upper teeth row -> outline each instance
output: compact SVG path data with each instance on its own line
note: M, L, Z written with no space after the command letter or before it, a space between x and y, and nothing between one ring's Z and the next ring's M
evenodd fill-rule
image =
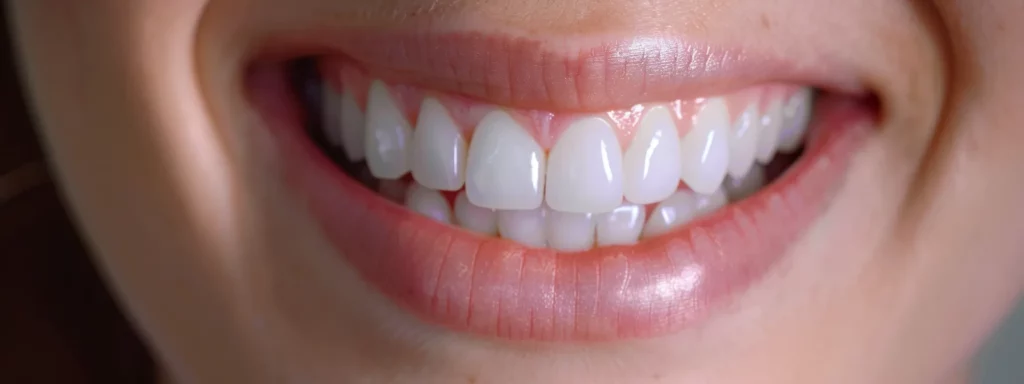
M756 99L739 112L731 114L725 98L708 98L694 116L692 128L681 137L669 108L662 104L647 107L630 145L623 150L615 129L607 118L596 115L581 117L570 123L547 154L527 130L507 111L496 107L483 117L472 132L471 144L443 104L431 96L423 99L415 126L411 125L387 87L378 80L369 86L365 111L359 107L354 91L348 87L340 93L325 85L326 135L333 144L342 146L351 161L365 160L374 177L387 180L398 179L410 172L418 183L430 189L456 191L465 187L468 200L478 207L505 210L533 210L544 206L557 211L576 213L603 213L613 211L625 201L637 204L648 204L662 201L677 191L680 180L695 192L710 195L719 189L726 176L743 177L755 162L768 163L777 151L792 151L798 147L807 128L811 107L811 90L806 88L785 99L773 100L764 109Z

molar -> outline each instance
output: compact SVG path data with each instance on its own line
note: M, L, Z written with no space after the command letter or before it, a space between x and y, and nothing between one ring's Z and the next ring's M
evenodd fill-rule
M791 153L796 151L800 146L808 129L813 105L813 91L809 88L804 88L799 91L788 100L783 108L783 128L781 132L778 146L780 151L784 153Z
M366 158L366 153L364 145L366 141L366 124L365 115L358 105L354 94L352 90L346 87L339 102L340 114L340 132L338 133L340 142L348 159L353 162L360 161Z
M323 84L322 89L322 127L323 133L328 143L334 147L341 146L341 118L340 103L341 97L329 84Z

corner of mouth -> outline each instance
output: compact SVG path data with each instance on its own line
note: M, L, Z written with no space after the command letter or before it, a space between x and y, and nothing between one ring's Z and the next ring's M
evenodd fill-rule
M277 140L283 164L281 177L301 198L343 260L373 286L422 321L474 335L509 340L577 342L657 337L700 325L727 301L746 290L767 273L826 209L833 193L842 185L847 165L877 124L876 97L846 76L829 73L830 66L800 65L744 50L715 49L671 39L587 40L561 52L539 41L465 33L451 34L357 33L279 39L273 44L274 60L303 58L305 75L294 76L293 65L256 65L248 95ZM764 85L773 90L781 84L817 92L803 141L785 150L792 155L760 160L773 175L760 189L648 238L576 251L553 249L521 239L532 238L526 226L513 236L501 232L496 221L482 235L480 226L458 215L459 203L466 207L466 177L455 188L424 188L422 184L441 185L447 180L420 178L406 158L401 166L384 158L398 152L378 153L376 168L366 153L355 157L351 146L330 132L346 130L337 109L330 113L343 93L350 94L352 109L361 115L359 131L365 129L367 116L387 104L387 123L410 135L394 142L412 142L428 98L448 109L447 121L460 126L471 152L476 139L470 135L496 111L542 111L549 115L568 115L570 122L605 110L677 100L704 100ZM453 110L466 103L487 104L485 118L459 119ZM550 147L538 133L531 131L542 156L552 157L560 139L552 135ZM384 148L365 133L353 144L364 152ZM704 107L679 112L679 122L695 126ZM679 193L694 195L693 210L703 202L684 179ZM608 122L635 127L652 108L645 107L633 123ZM492 206L476 212L530 209ZM535 120L519 118L520 126L535 124ZM387 190L398 182L400 194ZM509 219L524 223L537 217ZM562 220L567 228L579 223Z

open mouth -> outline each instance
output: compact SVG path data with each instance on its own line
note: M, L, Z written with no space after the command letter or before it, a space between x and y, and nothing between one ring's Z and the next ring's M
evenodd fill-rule
M832 192L841 186L846 164L872 127L878 111L871 95L846 93L809 83L769 77L725 86L682 89L675 98L656 92L596 92L586 89L596 81L577 81L574 101L566 102L565 80L586 71L558 73L536 82L548 86L545 98L523 90L538 71L515 68L546 67L546 60L497 67L436 64L453 58L452 50L438 49L438 53L405 54L404 60L382 65L355 50L328 50L251 65L248 90L279 140L286 178L302 196L343 259L358 271L365 281L426 322L476 334L507 339L550 341L603 340L659 336L696 324L767 273L823 211ZM443 87L433 79L461 77L502 79L496 91L489 80L463 82L457 87ZM648 59L644 75L653 77L673 68ZM598 60L584 54L562 68L586 68ZM600 79L605 83L624 83L627 71Z

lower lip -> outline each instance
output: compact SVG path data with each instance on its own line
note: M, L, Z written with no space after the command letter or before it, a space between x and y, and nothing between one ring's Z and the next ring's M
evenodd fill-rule
M528 248L508 240L484 237L422 217L375 194L344 174L310 139L303 129L303 119L280 69L253 70L249 85L253 104L262 114L276 140L282 160L282 178L295 190L345 262L359 272L363 279L419 319L455 331L499 339L576 342L658 337L699 325L718 309L762 278L821 213L844 179L848 163L872 131L874 113L870 106L851 100L830 97L819 102L804 156L778 180L750 198L727 207L674 232L636 245L604 247L581 253L568 253Z

